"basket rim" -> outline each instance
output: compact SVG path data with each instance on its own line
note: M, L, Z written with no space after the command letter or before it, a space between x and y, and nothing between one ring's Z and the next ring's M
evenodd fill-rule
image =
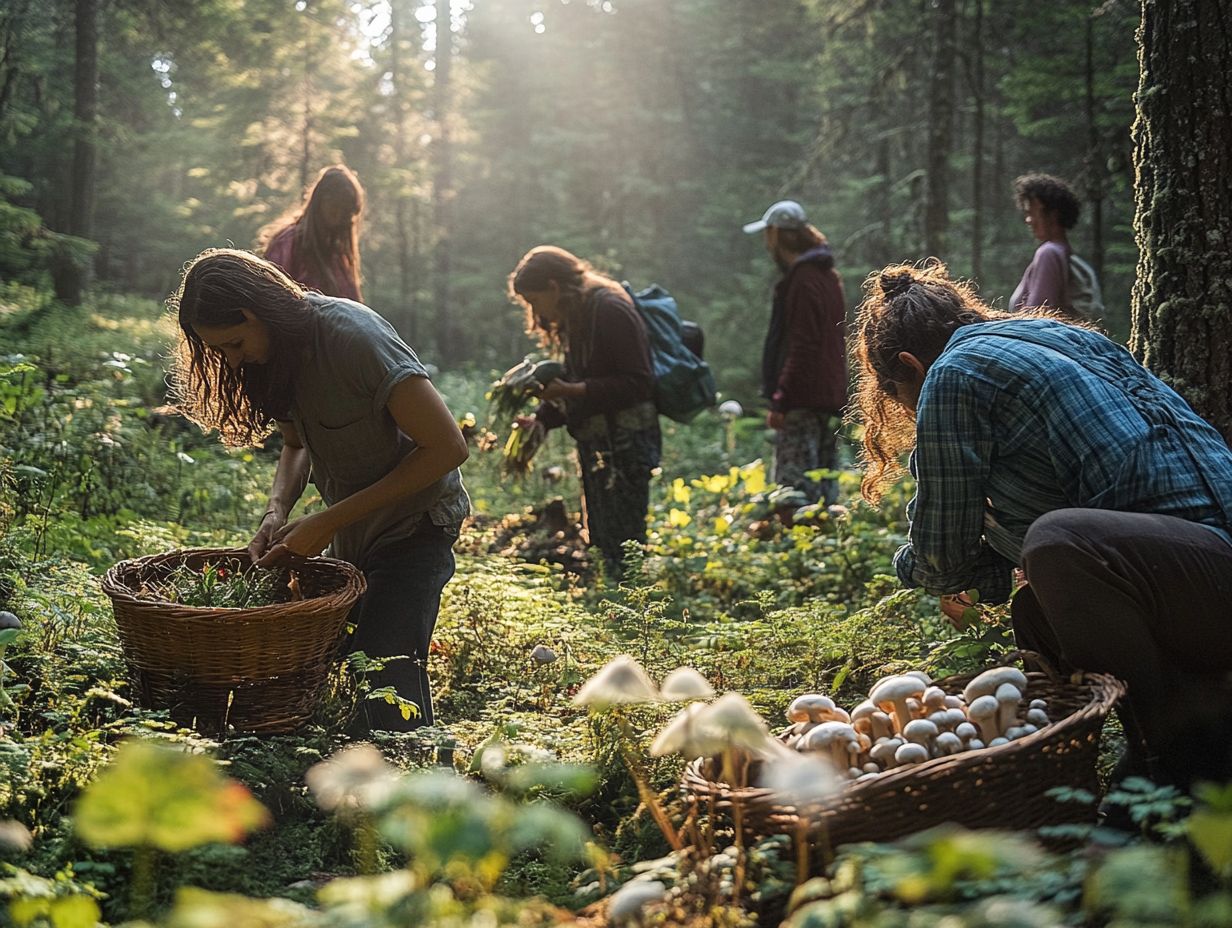
M829 806L833 800L847 800L865 793L880 792L940 769L972 767L989 757L1006 756L1031 750L1036 746L1063 737L1069 729L1077 726L1093 713L1106 715L1127 690L1127 684L1112 675L1099 673L1082 673L1079 679L1050 680L1045 673L1032 672L1027 674L1029 679L1042 679L1052 684L1091 689L1091 697L1086 704L1036 732L1005 744L927 760L921 763L892 768L866 780L847 781L830 800L803 809L777 800L775 790L762 786L734 787L722 780L713 780L705 776L701 769L707 758L697 757L686 764L683 778L685 787L698 795L771 804L778 813L807 815ZM932 685L945 687L972 678L978 674L959 674L933 681Z
M345 582L338 588L320 596L244 608L220 606L198 606L139 596L119 578L126 573L159 562L185 561L190 557L223 558L247 557L247 548L200 547L179 549L122 560L111 566L104 574L101 581L102 589L113 602L121 602L141 609L173 610L184 614L164 616L166 621L184 621L209 616L215 621L266 617L310 604L317 608L350 598L356 598L366 590L366 580L362 572L350 562L332 557L316 556L304 560L298 568L322 569L343 575Z

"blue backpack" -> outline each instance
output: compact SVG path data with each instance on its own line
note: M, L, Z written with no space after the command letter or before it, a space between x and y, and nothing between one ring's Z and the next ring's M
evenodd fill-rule
M687 423L703 410L715 405L717 390L713 375L708 365L685 345L683 326L675 300L663 287L652 285L635 293L626 282L625 286L645 322L648 331L655 384L654 401L659 413L679 422Z

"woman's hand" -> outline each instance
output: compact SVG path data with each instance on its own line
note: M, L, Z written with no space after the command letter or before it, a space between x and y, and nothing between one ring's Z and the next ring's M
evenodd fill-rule
M260 567L275 567L284 566L297 560L319 555L332 540L337 530L330 514L328 510L306 516L285 524L274 536L272 545L255 564Z
M276 537L286 524L286 516L275 510L269 510L265 514L258 530L249 544L247 549L252 563L256 564L269 550L274 545Z
M541 399L548 401L560 399L577 399L585 395L586 391L585 382L571 382L557 378L547 384L540 395Z
M975 603L964 593L940 595L939 599L941 612L955 629L961 631L969 624L967 620L967 611L975 609Z

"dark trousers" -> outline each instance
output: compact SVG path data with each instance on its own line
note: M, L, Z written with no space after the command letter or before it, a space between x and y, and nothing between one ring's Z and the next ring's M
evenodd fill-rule
M791 486L802 492L811 503L823 502L829 505L837 500L837 482L831 476L818 481L807 475L812 471L837 469L837 421L830 413L811 409L796 409L785 413L783 427L776 432L774 438L775 447L773 473L773 482L784 487Z
M432 634L437 620L443 587L454 574L455 562L452 546L457 534L432 523L425 517L424 526L409 537L377 548L359 566L367 580L367 589L349 616L355 628L347 648L375 658L404 655L406 659L391 660L384 669L369 674L368 679L374 689L392 685L400 696L416 703L421 713L406 721L397 706L377 700L366 700L359 722L371 730L406 731L435 722L427 664Z
M1227 683L1232 666L1232 544L1202 525L1169 516L1082 509L1055 510L1036 520L1026 535L1021 559L1029 584L1014 597L1011 614L1018 646L1042 653L1066 672L1078 669L1112 674L1128 683L1127 711L1122 711L1130 750L1156 779L1187 786L1197 779L1226 779L1232 775L1232 704Z
M614 429L609 440L600 441L578 440L578 457L583 489L583 514L589 542L601 551L609 576L617 579L622 575L623 543L631 539L643 544L646 539L646 521L649 504L649 486L653 468L658 465L661 438L657 425L654 429L638 430Z

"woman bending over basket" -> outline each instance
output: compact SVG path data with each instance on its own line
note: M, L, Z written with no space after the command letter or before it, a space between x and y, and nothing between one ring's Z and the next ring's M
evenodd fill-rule
M352 618L356 628L349 647L374 657L407 656L374 675L374 687L390 686L419 706L421 714L406 722L397 707L382 703L366 708L371 729L403 730L434 722L426 661L443 588L454 572L452 546L470 506L457 469L469 456L463 436L416 355L382 317L363 305L306 291L272 263L240 250L210 249L190 262L170 306L177 311L181 331L172 373L173 392L182 412L205 429L217 428L225 445L242 446L259 441L276 425L284 440L267 509L248 550L256 565L270 567L329 551L363 570L369 584ZM328 508L289 522L287 518L310 476Z
M1232 658L1232 453L1217 432L1123 348L1097 332L1038 313L1033 316L996 312L978 300L971 286L950 280L943 265L895 266L869 276L858 320L856 417L865 424L863 496L873 503L898 472L901 454L908 451L918 490L910 507L909 542L896 553L895 568L902 583L942 595L943 610L956 623L967 605L964 591L977 590L981 602L1002 603L1011 595L1014 566L1022 566L1027 582L1011 601L1017 645L1042 653L1067 672L1076 669L1113 674L1129 684L1128 712L1122 711L1129 746L1119 773L1142 772L1185 787L1197 778L1226 779L1232 774L1232 704L1227 685Z

